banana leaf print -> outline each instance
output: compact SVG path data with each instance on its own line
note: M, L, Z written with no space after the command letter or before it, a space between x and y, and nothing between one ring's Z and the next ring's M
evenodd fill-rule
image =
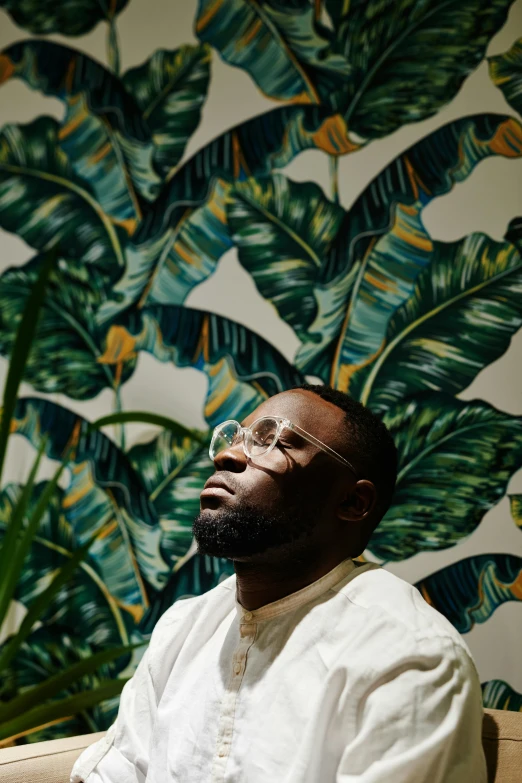
M145 488L158 516L162 532L160 551L165 562L175 567L190 551L192 540L192 523L199 511L199 496L203 485L214 471L214 466L208 454L208 442L203 446L189 439L177 436L166 429L149 442L135 445L128 452L128 457L134 470L142 478Z
M34 34L43 34L60 33L64 35L77 36L90 32L100 21L113 22L116 16L126 7L128 0L113 0L109 3L101 3L97 0L60 0L59 4L51 0L0 0L0 7L6 10L19 27L23 28Z
M518 494L516 495L512 495L509 497L510 503L511 514L514 521L517 526L522 529L522 495Z
M80 545L86 542L96 529L100 529L100 535L90 551L90 555L99 565L104 581L123 609L139 620L149 602L149 593L161 587L166 581L170 569L160 555L161 530L156 512L139 477L133 469L127 457L102 432L90 430L88 422L65 408L44 399L25 398L18 401L12 428L13 433L24 436L33 446L38 447L43 437L47 434L46 455L52 459L59 459L70 444L74 446L73 466L63 502L64 512Z
M156 305L130 312L108 331L106 354L98 360L115 365L132 359L138 351L146 351L162 362L173 362L180 367L190 366L205 372L209 380L204 411L205 418L211 427L229 418L241 419L268 397L304 382L303 376L268 342L242 325L214 314L185 307Z
M333 31L317 22L312 4L304 0L294 3L277 4L270 2L245 3L241 0L199 0L196 32L200 39L213 45L228 63L245 69L264 93L280 100L323 103L342 113L345 133L354 133L366 140L381 138L407 123L421 120L433 115L455 96L465 79L483 59L488 42L504 23L513 0L462 0L456 16L452 2L433 4L404 0L383 3L379 0L345 4L346 10L335 2L326 8L343 19L335 18ZM441 40L448 42L441 48Z
M482 684L482 695L484 707L492 709L498 709L522 712L522 695L513 689L509 684L502 680L492 680Z
M421 551L434 551L454 545L473 532L486 512L504 496L508 482L514 472L522 466L522 418L508 415L481 401L465 403L449 395L427 393L403 402L385 414L384 420L394 438L399 454L397 485L392 505L375 532L369 544L372 554L386 561L402 560Z
M498 607L507 601L522 601L522 558L508 554L483 554L463 559L420 581L416 585L426 601L447 617L454 626L462 633L467 633L478 623L484 623Z
M280 315L294 328L302 343L295 357L295 367L352 394L351 380L358 369L369 367L383 349L388 325L394 314L414 293L418 276L433 263L434 246L422 223L422 210L435 198L449 192L455 184L466 179L480 160L496 154L515 158L522 154L522 126L514 119L501 115L476 115L446 125L420 141L393 162L372 182L346 214L333 241L319 248L323 255L318 258L314 246L317 229L329 215L337 215L336 206L323 197L315 196L315 212L307 227L302 224L301 212L305 199L296 195L303 187L291 182L283 189L280 178L236 185L228 210L228 219L238 250L240 262L253 277L259 292L276 307ZM290 286L282 297L280 272L286 271L286 259L278 266L279 245L293 253L292 274L299 268L299 294L306 290L305 323L297 322L292 314L301 303L290 304L293 291ZM274 197L282 192L295 203L294 209ZM290 238L298 236L299 240L289 247Z
M50 278L38 325L38 338L33 346L26 368L25 378L37 391L51 393L58 392L66 394L73 399L90 399L106 388L116 391L134 372L136 362L131 360L124 365L113 367L97 362L104 352L106 331L97 324L96 312L111 295L111 290L104 275L97 269L88 270L74 261L60 259ZM0 277L0 354L6 356L11 354L18 324L22 316L29 294L37 280L43 257L39 255L20 267L8 268Z
M522 114L522 37L513 44L510 50L500 55L488 58L490 76L495 85L499 87L503 93L506 100L519 114Z

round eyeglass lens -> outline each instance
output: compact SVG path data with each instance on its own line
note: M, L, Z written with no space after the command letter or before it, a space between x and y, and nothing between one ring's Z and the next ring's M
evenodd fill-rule
M278 428L278 423L276 419L268 418L263 418L253 424L246 441L247 453L251 456L258 456L266 453L277 436Z
M239 425L235 422L229 421L215 428L210 447L210 457L212 460L221 452L228 448L236 442L239 435Z

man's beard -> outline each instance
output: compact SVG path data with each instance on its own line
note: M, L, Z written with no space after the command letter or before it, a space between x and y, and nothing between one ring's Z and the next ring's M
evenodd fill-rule
M237 508L203 512L194 519L193 532L200 554L233 559L261 554L270 548L280 548L298 544L298 548L306 543L306 539L310 537L317 523L317 510L309 507L305 511L296 508L265 514L249 504L243 503Z

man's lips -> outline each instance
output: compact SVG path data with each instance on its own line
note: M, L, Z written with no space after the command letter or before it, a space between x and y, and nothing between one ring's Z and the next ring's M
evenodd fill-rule
M212 477L208 479L201 494L201 497L206 497L217 496L221 494L226 493L231 495L235 494L228 484L222 479L213 475Z

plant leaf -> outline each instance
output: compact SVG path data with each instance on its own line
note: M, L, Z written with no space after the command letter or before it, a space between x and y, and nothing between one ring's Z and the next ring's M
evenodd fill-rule
M164 560L173 567L186 556L191 546L192 538L192 524L200 509L199 497L206 480L214 473L215 469L208 453L208 438L203 446L189 438L181 436L170 430L166 430L148 442L133 446L128 453L132 466L142 478L159 517L162 530L161 551Z
M351 68L343 55L331 51L328 39L323 36L315 24L313 5L307 2L287 4L262 2L246 3L241 0L228 0L227 4L215 0L199 0L195 31L199 38L215 47L227 63L242 68L249 73L263 93L279 100L312 103L329 102L351 74Z
M321 277L324 258L341 225L345 213L341 207L327 200L318 186L313 183L295 183L278 173L269 179L257 181L250 179L233 187L227 210L227 216L241 265L251 274L260 293L275 306L279 314L294 330L300 339L306 339L307 330L318 314L314 290Z
M204 442L200 435L195 431L187 428L172 419L152 413L141 411L127 411L125 412L110 414L97 420L90 425L92 429L99 429L107 425L125 423L146 423L161 427L170 431L176 435L193 440Z
M142 213L136 191L149 200L157 195L160 181L152 165L153 146L149 128L133 98L125 89L121 81L101 64L77 50L47 40L30 40L12 44L0 56L0 83L10 78L19 78L45 95L57 98L65 104L66 114L57 139L58 146L67 157L76 176L88 183L103 211L129 234L133 232Z
M185 45L173 50L158 50L142 65L127 71L122 77L123 86L134 98L150 130L154 147L153 159L155 167L162 180L170 174L182 158L187 142L199 124L202 107L206 97L210 78L210 68L211 54L210 47Z
M490 76L495 85L500 88L507 102L520 114L522 114L522 38L519 38L508 51L502 54L488 58Z
M513 600L522 601L522 558L507 554L484 554L466 558L440 570L422 580L415 585L428 603L433 606L447 618L460 633L467 633L478 623L485 622L502 603Z
M156 305L130 312L108 331L106 353L100 360L114 365L133 358L139 350L147 351L163 362L173 361L179 367L191 366L206 373L209 383L204 413L209 425L213 426L229 418L241 418L268 397L303 382L303 378L272 345L240 324L214 314L184 307Z
M159 595L155 599L143 620L140 629L144 634L150 633L162 615L175 601L203 594L234 573L233 562L222 558L217 558L195 554L177 571L173 572L167 584Z
M522 529L522 495L518 494L509 496L511 513L513 519L515 523L518 527Z
M44 34L59 33L70 36L76 36L86 34L101 21L109 22L126 7L128 0L115 0L109 3L101 3L97 0L60 0L59 5L49 0L0 0L0 7L6 10L19 27L23 28L34 34Z
M60 626L72 633L81 628L83 640L96 647L117 646L128 643L129 634L134 626L133 616L125 610L125 605L129 600L129 592L136 589L132 581L132 573L122 556L119 564L109 560L108 565L112 566L111 579L105 582L91 548L90 554L80 561L69 581L52 599L40 618L50 631ZM63 505L66 494L59 488L49 503L31 547L16 586L15 598L26 607L30 607L48 586L54 575L70 563L75 553L80 547L70 523L65 516ZM20 487L10 484L0 493L0 541L3 537L20 493ZM41 497L44 485L40 484L35 489L32 505Z
M397 487L392 505L372 537L369 548L374 555L385 560L402 560L420 551L436 551L454 545L473 532L486 512L502 498L512 474L522 465L522 418L508 415L482 402L476 401L466 403L447 395L433 393L418 396L402 403L386 413L383 419L395 440L399 455Z
M41 251L53 244L61 255L74 261L82 260L85 264L91 264L108 278L115 281L121 274L125 265L124 251L125 233L112 222L97 202L87 182L78 179L58 144L60 126L53 118L42 117L24 126L7 125L0 133L0 227L17 234L31 246ZM50 212L54 218L49 221Z
M353 69L346 86L344 117L350 129L365 139L376 139L390 134L406 123L415 122L432 116L456 95L465 79L479 64L483 58L489 41L504 24L513 0L460 0L457 14L453 0L442 0L436 3L401 0L384 3L380 0L350 3L349 13L338 27L334 50L344 56Z
M99 326L96 319L97 308L108 298L110 289L103 277L97 270L90 270L74 262L61 259L51 273L39 317L37 339L33 340L24 378L38 391L49 393L63 393L74 399L90 399L106 388L115 389L132 374L135 365L130 363L123 368L121 373L96 361L102 355L105 332ZM15 329L23 313L32 312L29 298L37 282L43 262L42 256L36 256L24 265L6 269L0 278L0 354L9 355L13 349Z
M500 115L478 115L453 122L428 135L392 162L365 190L348 213L325 259L320 282L316 287L317 317L308 329L308 337L296 355L295 365L304 373L318 375L326 382L351 393L350 381L357 370L369 366L382 351L389 322L397 310L413 293L419 274L432 262L433 244L422 223L422 211L435 198L449 192L455 184L464 181L480 161L494 154L516 157L522 155L522 127L516 120Z
M460 241L448 244L434 242L430 266L419 276L412 296L398 309L389 323L384 348L373 363L355 374L350 385L350 393L379 413L405 398L423 390L436 390L456 394L468 386L482 369L502 355L509 346L511 338L522 325L522 258L514 246L506 242L496 242L482 234L473 234Z
M484 708L516 711L522 712L522 695L509 686L509 684L502 680L491 680L482 684L482 692L483 704Z
M85 543L96 530L102 532L90 553L111 593L116 594L122 575L133 588L119 593L118 598L128 611L139 617L147 603L147 590L143 580L158 590L166 580L169 569L159 553L161 531L155 509L149 500L141 479L135 472L125 454L118 449L112 441L99 431L90 431L90 422L64 408L47 400L31 398L19 399L12 430L26 438L35 446L44 434L48 433L47 456L55 460L67 443L74 443L75 449L71 462L70 481L63 504L65 513L79 544Z
M98 316L101 323L109 322L132 303L138 301L140 306L147 304L181 304L193 288L212 274L220 257L233 245L226 220L226 201L231 185L248 177L259 177L288 164L301 152L308 149L320 149L334 155L356 148L346 137L346 128L340 115L331 117L325 109L314 106L290 106L271 111L240 124L215 139L199 151L182 166L164 188L154 205L154 210L147 213L132 238L132 245L127 251L127 270L114 288L114 300L101 308Z

